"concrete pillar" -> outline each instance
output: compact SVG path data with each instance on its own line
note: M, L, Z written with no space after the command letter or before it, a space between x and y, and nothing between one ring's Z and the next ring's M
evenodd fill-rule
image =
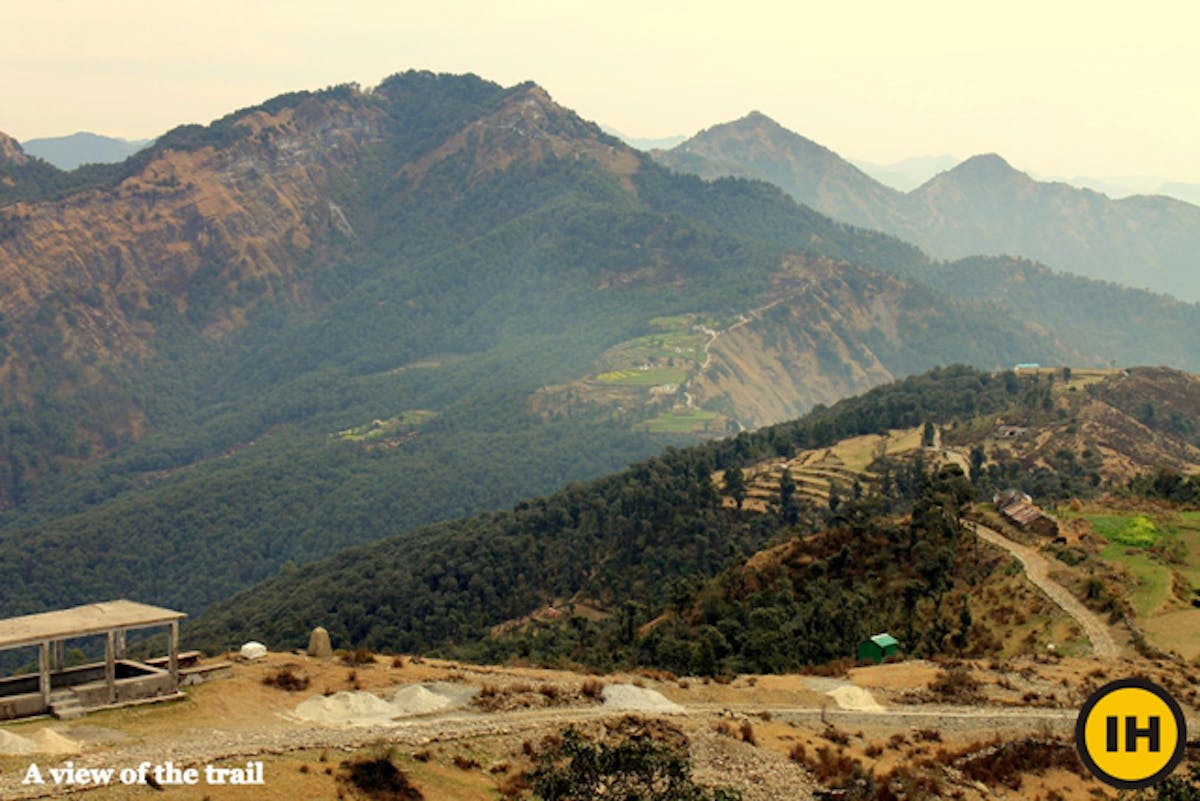
M116 656L121 659L125 658L126 652L126 629L121 629L116 632Z
M39 649L39 689L44 709L48 711L50 704L51 683L50 666L50 652L51 644L48 640L40 644Z
M52 643L51 657L51 671L62 671L65 665L64 650L64 640L57 640Z
M169 641L168 666L171 679L172 692L178 692L179 688L179 666L178 662L179 642L179 621L170 621L169 628Z
M108 703L115 703L116 699L115 676L115 653L114 632L110 630L106 634L105 673L105 678L107 687Z

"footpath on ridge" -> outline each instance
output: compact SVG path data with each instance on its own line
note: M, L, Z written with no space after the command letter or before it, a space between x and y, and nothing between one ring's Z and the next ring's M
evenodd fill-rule
M1007 551L1021 563L1029 580L1040 589L1056 604L1079 623L1092 644L1094 655L1099 658L1114 659L1121 655L1120 649L1113 638L1110 629L1100 616L1088 609L1064 587L1051 578L1051 563L1034 549L1016 542L991 528L972 521L963 521L980 539Z

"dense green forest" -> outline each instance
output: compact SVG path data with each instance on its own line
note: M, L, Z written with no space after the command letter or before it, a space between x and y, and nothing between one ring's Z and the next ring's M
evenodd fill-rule
M789 526L777 520L778 535L795 537L769 569L735 567L698 586L677 582L667 604L648 607L630 601L611 619L598 623L575 615L565 624L534 625L457 650L470 658L489 662L509 659L582 665L607 669L639 664L688 675L783 672L846 658L867 635L890 630L904 639L907 653L926 656L983 645L971 641L971 616L965 610L968 587L993 565L975 565L971 560L970 539L958 523L963 504L975 497L976 489L956 470L930 477L919 463L900 472L889 496L846 500L832 511ZM898 514L911 516L903 523L893 522Z
M982 553L960 524L967 505L1014 486L1047 503L1113 490L1186 503L1195 499L1195 479L1163 471L1120 486L1101 479L1089 454L1057 450L1035 469L1019 458L973 449L971 478L952 465L933 472L918 453L910 460L876 456L872 487L848 486L819 506L797 496L794 482L782 481L767 511L744 511L721 496L738 500L742 466L827 447L847 437L917 427L954 433L1006 419L1050 427L1069 426L1069 410L1045 403L1055 378L982 373L968 367L937 369L813 411L799 420L700 445L667 451L618 474L521 503L513 509L416 530L299 568L289 567L273 578L210 609L186 629L191 644L220 650L254 637L281 648L300 646L313 626L325 626L340 646L433 653L484 662L510 660L607 670L643 666L700 675L793 670L846 657L863 637L884 629L900 635L913 655L988 653L996 642L974 625L969 602L972 587L998 569L1004 557ZM1118 377L1079 396L1117 405L1130 402L1128 385L1142 385L1144 398L1178 387L1168 371L1145 370L1128 381ZM719 469L727 472L720 486L712 479Z
M253 589L217 605L188 628L189 642L222 647L253 637L278 646L301 643L313 626L325 625L338 642L382 649L459 651L473 654L491 626L528 614L539 607L573 599L620 611L604 639L584 627L576 633L578 640L605 643L608 635L625 637L708 580L772 542L834 524L853 537L876 525L871 518L905 512L918 500L944 506L937 496L962 490L951 477L935 485L909 471L897 471L894 493L878 508L849 504L839 513L809 509L793 517L744 513L723 504L711 478L713 471L763 457L832 444L842 437L933 421L938 424L1006 408L1026 391L1020 382L960 367L933 371L818 410L797 421L705 445L670 450L618 474L519 504L514 509L422 529L341 553L333 558L285 572ZM938 548L951 548L957 535L919 514L907 545L934 536ZM648 655L630 652L630 658L658 664L671 661L653 649ZM597 651L574 656L592 661L623 651L599 646ZM568 642L547 652L557 657L569 655ZM800 654L797 658L818 659L818 654Z

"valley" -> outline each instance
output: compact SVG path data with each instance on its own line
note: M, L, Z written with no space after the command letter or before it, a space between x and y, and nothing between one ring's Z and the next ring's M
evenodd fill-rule
M1 209L0 263L7 265L0 371L0 572L23 589L0 597L3 611L35 611L115 593L145 595L193 612L282 570L425 525L491 509L611 472L656 452L775 422L935 364L972 363L991 369L1024 358L1083 364L1104 358L1083 337L1053 335L1019 317L991 313L880 270L928 263L919 251L882 235L847 228L794 203L762 183L704 183L663 170L528 84L505 88L475 77L413 72L393 76L369 91L348 85L281 96L202 126L180 126L123 163L59 174L31 188L16 145L6 162L15 198ZM114 537L130 544L131 556L115 556L97 544ZM237 576L211 568L218 552L241 566Z
M122 161L60 171L0 135L0 617L131 597L184 613L184 643L222 679L193 685L175 702L96 711L77 721L24 720L1 727L0 797L50 798L67 791L20 781L31 759L96 768L170 759L184 767L264 765L265 786L168 786L178 798L616 799L622 780L579 767L614 760L656 770L670 800L1020 798L1058 801L1117 796L1087 777L1069 738L1082 700L1108 679L1142 674L1170 689L1194 722L1200 713L1200 308L1187 270L1200 220L1191 206L1155 197L1120 201L1032 180L995 156L976 157L905 195L880 186L830 152L756 114L651 155L629 148L531 82L506 87L479 77L408 70L367 89L355 83L283 94L201 125L179 125ZM135 798L155 789L115 785L89 790L97 798ZM304 649L314 628L325 628L337 653ZM29 673L40 666L13 652L3 665ZM85 641L71 659L93 658L107 644ZM250 640L270 648L262 660L240 655ZM134 656L159 644L131 637Z

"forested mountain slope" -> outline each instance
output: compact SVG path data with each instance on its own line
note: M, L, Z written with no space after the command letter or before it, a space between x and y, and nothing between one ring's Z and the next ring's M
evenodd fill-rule
M918 250L896 239L836 223L763 183L733 179L711 182L670 172L555 103L535 84L504 88L472 76L404 73L368 91L351 85L281 96L208 125L177 128L125 162L63 173L10 149L2 169L44 165L5 184L0 229L0 569L9 579L0 610L13 614L125 594L193 612L292 563L302 563L428 523L496 507L620 468L663 448L789 417L811 406L932 365L966 361L988 369L1026 360L1097 364L1105 352L1069 330L1053 335L1027 318L961 301L907 279L933 266ZM776 387L770 405L752 401L764 386Z
M743 118L711 127L669 150L654 152L663 164L710 178L733 175L771 181L800 201L836 219L892 233L923 248L935 257L951 260L976 255L1012 255L1026 257L1078 275L1152 289L1191 302L1200 301L1200 277L1196 253L1200 251L1200 207L1164 196L1133 196L1119 200L1062 183L1037 181L994 154L975 156L904 194L873 180L833 152L785 128L757 111Z
M466 644L484 637L491 626L526 615L547 604L574 601L616 611L626 602L641 603L652 617L677 583L712 575L762 547L780 532L779 521L770 516L742 513L723 504L712 478L713 471L798 448L829 446L842 437L947 420L974 411L998 411L1020 396L1023 386L966 368L950 368L882 387L796 421L704 445L666 453L589 484L574 485L547 497L520 503L512 511L493 513L403 534L282 574L213 608L187 630L190 643L226 645L252 636L276 646L301 640L314 625L325 625L338 640L371 647L418 650Z
M517 504L516 508L399 535L277 576L213 608L187 628L192 642L218 648L256 637L279 647L302 644L312 626L323 625L345 646L454 653L485 659L521 658L564 659L601 667L637 663L684 672L712 662L698 649L708 639L716 657L736 652L736 670L784 670L849 654L861 636L883 629L923 632L925 653L938 652L959 628L969 582L985 580L958 524L962 504L1017 486L1046 503L1124 487L1129 479L1166 468L1187 472L1200 470L1200 435L1192 422L1200 412L1200 378L1176 371L1147 367L1087 376L988 374L957 366L906 379L814 411L798 420L656 457L615 475ZM852 469L830 454L849 438L886 434L897 439L924 427L942 429L942 448L921 448L918 437L903 457L890 456L882 446ZM784 494L779 475L818 455L823 466L808 476L832 476L828 503L795 488ZM743 505L728 475L746 467L746 482L776 481L768 502ZM995 434L998 420L1027 429L1018 440ZM946 454L952 451L973 460L969 480ZM710 578L745 563L715 585ZM960 630L957 647L966 647L966 629Z

